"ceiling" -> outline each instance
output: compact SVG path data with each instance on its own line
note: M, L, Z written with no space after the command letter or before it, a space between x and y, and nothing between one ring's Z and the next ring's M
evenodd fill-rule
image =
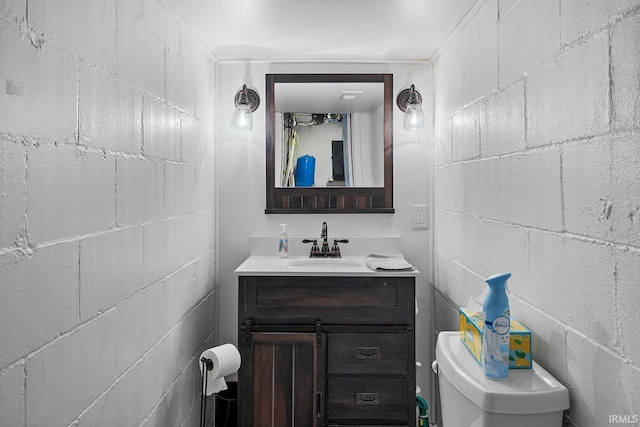
M254 60L277 61L419 61L431 58L435 52L478 0L231 0L162 0L166 7L179 17L208 48L219 61L250 61Z
M384 85L380 83L288 83L284 84L276 83L274 88L275 94L275 112L323 113L369 113L383 103L383 91Z

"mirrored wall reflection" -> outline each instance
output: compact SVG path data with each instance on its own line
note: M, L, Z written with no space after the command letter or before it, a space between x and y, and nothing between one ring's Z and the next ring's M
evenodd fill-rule
M348 90L342 88L336 89L336 110L327 112L291 112L278 107L278 99L283 99L285 94L278 91L280 85L276 84L275 140L276 145L275 168L275 182L277 187L384 187L384 117L382 84L355 84L356 88L352 82ZM354 101L366 90L375 92L375 100L365 107L363 102ZM355 98L347 107L344 93L348 93ZM295 96L308 100L299 89ZM317 104L328 108L322 101ZM283 106L291 104L283 102ZM321 91L326 94L327 90Z

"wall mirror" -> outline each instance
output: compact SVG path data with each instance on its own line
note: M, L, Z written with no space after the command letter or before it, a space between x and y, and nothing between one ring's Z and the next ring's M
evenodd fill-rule
M393 83L391 74L266 74L266 213L393 213L393 151L392 130Z

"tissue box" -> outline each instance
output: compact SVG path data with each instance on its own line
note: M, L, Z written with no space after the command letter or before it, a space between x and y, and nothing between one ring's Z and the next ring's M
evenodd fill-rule
M511 316L510 321L509 365L509 369L530 369L532 365L531 338L531 331L522 324ZM461 340L474 357L479 364L482 364L481 350L484 319L483 313L469 311L464 308L460 308L459 312L460 320L460 334Z

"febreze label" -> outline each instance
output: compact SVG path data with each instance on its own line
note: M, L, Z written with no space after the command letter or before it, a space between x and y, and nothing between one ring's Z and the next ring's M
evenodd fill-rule
M492 327L495 332L499 335L504 335L508 333L510 328L509 322L509 318L505 316L502 316L495 318L492 324Z
M510 326L509 311L507 311L505 316L499 316L494 319L491 326L493 331L499 336L500 342L500 353L504 356L506 355L505 361L508 365L509 342L510 336L509 334L510 330Z

